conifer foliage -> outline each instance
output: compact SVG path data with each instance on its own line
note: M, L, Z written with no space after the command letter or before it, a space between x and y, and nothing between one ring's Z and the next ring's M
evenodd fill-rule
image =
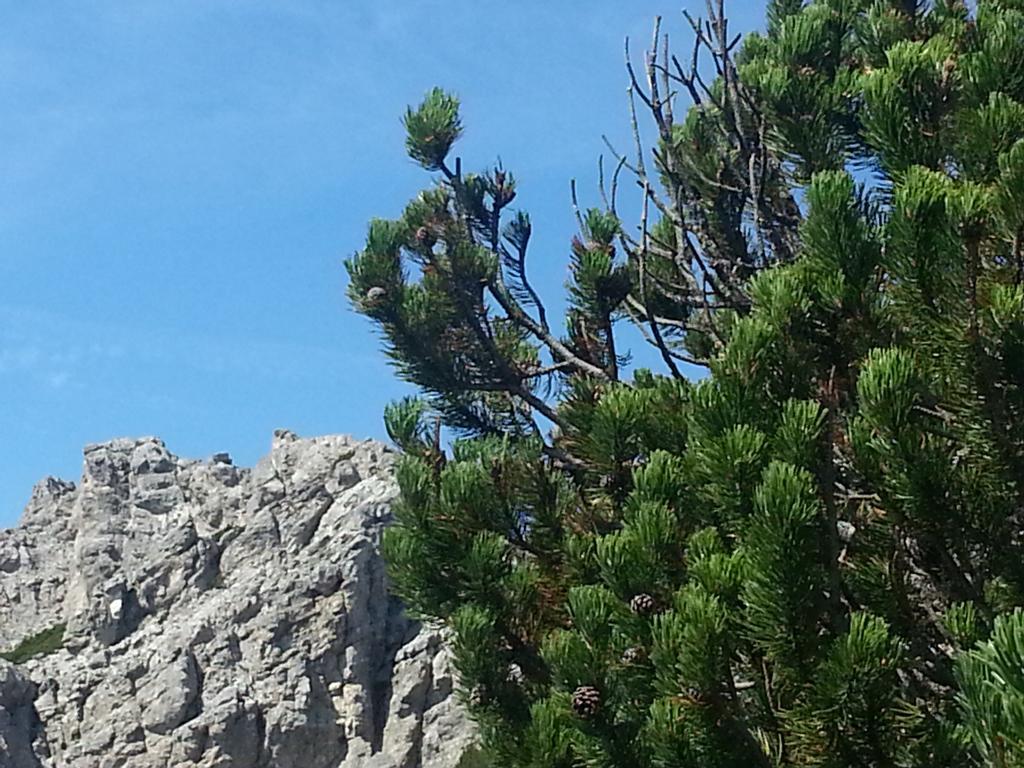
M553 323L528 274L530 217L514 208L516 178L501 166L466 174L451 149L463 130L456 98L437 89L405 116L408 154L437 177L395 221L373 220L364 249L348 262L350 299L378 326L397 372L424 393L387 408L386 429L404 454L397 472L402 494L384 544L396 589L417 614L450 626L463 695L494 765L536 768L775 766L1024 766L1024 4L1019 0L939 0L927 7L910 0L771 0L765 33L734 39L719 3L691 24L693 55L673 56L658 27L642 66L629 66L633 114L650 116L658 142L616 156L602 172L602 206L578 213L564 323ZM625 321L638 327L665 365L661 373L638 369L628 376L615 331ZM706 366L707 377L686 379L682 362ZM623 212L623 189L638 194L630 213ZM441 426L459 434L446 450Z

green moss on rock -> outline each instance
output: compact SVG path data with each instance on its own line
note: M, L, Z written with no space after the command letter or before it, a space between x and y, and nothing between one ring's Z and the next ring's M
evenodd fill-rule
M0 652L0 657L12 663L19 664L37 656L44 656L59 650L63 645L64 632L67 625L61 623L43 630L25 639L12 650L5 652Z

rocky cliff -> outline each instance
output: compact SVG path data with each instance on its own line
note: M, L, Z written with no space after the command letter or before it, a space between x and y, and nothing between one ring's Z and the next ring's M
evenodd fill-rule
M49 479L37 485L18 528L0 531L0 651L44 651L16 666L0 660L0 768L176 768L183 765L216 768L450 768L472 742L472 730L454 698L450 658L439 631L411 622L388 592L378 544L395 490L391 474L393 456L383 444L334 436L303 440L279 430L269 455L251 470L238 468L223 453L203 462L176 458L158 439L122 440L87 447L80 485ZM43 648L45 637L57 637L56 650Z

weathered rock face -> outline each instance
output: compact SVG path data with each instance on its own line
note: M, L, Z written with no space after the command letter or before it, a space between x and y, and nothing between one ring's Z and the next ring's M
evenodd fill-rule
M80 486L49 479L37 486L19 528L0 532L0 649L8 649L57 623L66 623L64 648L15 667L0 661L0 768L135 768L193 766L216 768L446 768L456 765L474 735L453 694L453 670L440 632L411 622L388 591L377 546L395 493L390 452L382 444L339 437L303 439L278 431L270 454L251 470L235 468L225 454L202 462L177 459L157 439L121 440L87 447Z
M12 665L0 659L0 765L18 766L20 768L39 768L41 764L34 750L32 741L39 730L38 717L33 705L35 694L35 687Z

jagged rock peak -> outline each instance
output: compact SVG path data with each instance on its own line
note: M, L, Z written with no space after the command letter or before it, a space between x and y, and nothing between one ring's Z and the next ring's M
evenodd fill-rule
M384 444L339 435L303 439L286 430L277 430L269 454L250 469L236 467L224 452L202 461L179 459L158 438L118 439L85 447L82 480L77 486L50 477L37 485L18 527L0 531L0 652L44 652L15 666L0 660L0 768L178 768L453 768L473 738L472 728L456 701L450 656L440 631L411 622L388 590L378 547L396 490L392 474L394 455Z

